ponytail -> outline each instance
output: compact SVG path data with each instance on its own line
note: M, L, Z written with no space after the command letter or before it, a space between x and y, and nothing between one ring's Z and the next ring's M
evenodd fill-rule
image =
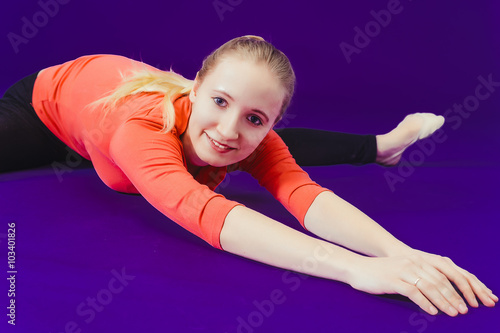
M221 59L227 55L234 54L259 62L264 62L270 70L279 80L287 92L281 106L280 114L277 120L281 118L288 107L294 92L295 80L295 75L289 60L286 55L277 49L270 43L266 41L261 37L252 35L247 35L230 40L215 50L204 59L202 67L197 74L197 81L200 85L207 75L213 71ZM144 92L155 92L163 94L164 98L162 102L163 126L162 132L170 132L175 124L175 110L171 99L177 94L189 94L193 88L195 81L187 79L171 70L170 71L152 70L144 68L128 76L116 90L109 95L90 104L92 106L103 104L105 115L117 106L125 97Z
M152 70L145 68L132 72L132 74L124 78L123 82L108 96L106 96L90 104L89 106L94 106L102 104L104 111L104 117L113 109L125 98L129 96L145 92L154 92L161 93L164 97L162 103L163 128L161 132L170 132L173 128L175 124L175 111L172 100L173 97L178 94L189 94L195 81L187 79L171 70L170 71Z

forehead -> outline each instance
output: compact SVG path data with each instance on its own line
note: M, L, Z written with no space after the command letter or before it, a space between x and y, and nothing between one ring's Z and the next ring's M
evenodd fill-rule
M285 91L280 82L268 68L266 64L244 59L239 57L232 56L221 59L218 64L210 74L205 78L204 82L209 90L221 90L227 93L237 102L250 107L269 111L277 109L280 110L285 95Z

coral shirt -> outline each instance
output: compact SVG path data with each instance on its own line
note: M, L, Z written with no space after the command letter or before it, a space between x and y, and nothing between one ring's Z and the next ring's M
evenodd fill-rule
M114 55L90 55L45 69L36 78L33 95L33 107L44 124L60 139L84 158L91 160L100 179L108 186L117 191L128 193L140 193L145 199L166 216L215 247L221 249L220 235L226 216L233 207L240 205L213 191L229 171L240 170L248 172L268 190L303 224L305 214L317 195L326 189L319 186L296 164L283 141L274 131L270 131L253 154L237 164L221 168L209 166L203 167L194 174L189 173L180 137L187 128L192 105L187 95L178 95L173 98L176 115L175 129L168 133L160 133L163 126L161 106L163 95L156 93L141 93L127 97L124 102L104 116L103 111L100 107L93 109L86 106L109 93L121 83L123 75L129 74L130 70L143 68L156 69L141 62Z

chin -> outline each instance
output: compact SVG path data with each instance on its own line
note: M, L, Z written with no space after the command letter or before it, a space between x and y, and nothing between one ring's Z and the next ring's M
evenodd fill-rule
M232 164L237 163L234 161L223 161L219 160L217 161L213 161L213 163L208 162L210 163L207 164L213 167L225 167Z
M225 167L233 164L239 162L245 158L228 158L220 159L222 158L217 158L211 157L213 158L208 158L204 161L206 161L208 165L215 167Z

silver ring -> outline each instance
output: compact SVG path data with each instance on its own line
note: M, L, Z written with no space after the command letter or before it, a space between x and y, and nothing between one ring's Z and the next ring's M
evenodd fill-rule
M416 284L422 279L420 277L416 279L414 283L414 286L418 285Z

